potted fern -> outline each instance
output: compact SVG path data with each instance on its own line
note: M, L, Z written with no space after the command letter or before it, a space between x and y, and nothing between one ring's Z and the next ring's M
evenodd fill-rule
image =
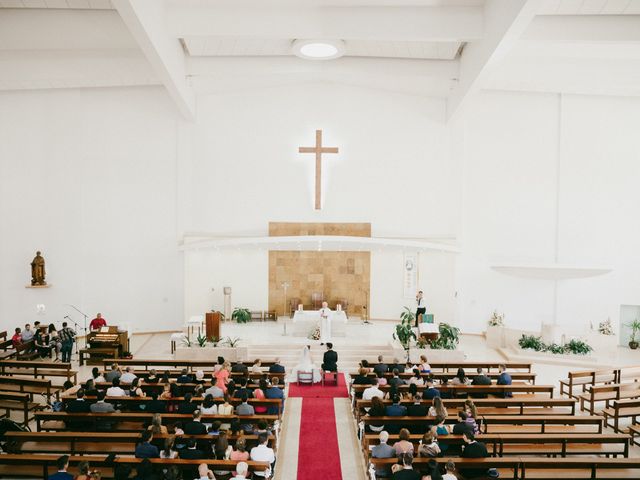
M236 307L233 312L231 316L232 320L234 320L239 323L247 323L249 322L251 318L251 314L249 309Z
M408 352L411 341L416 339L416 335L413 328L415 317L409 308L404 307L404 311L400 314L401 323L396 325L393 335L394 340L398 340L406 352Z

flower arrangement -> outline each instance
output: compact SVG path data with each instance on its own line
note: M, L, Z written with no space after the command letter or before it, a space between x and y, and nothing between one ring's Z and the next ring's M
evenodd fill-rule
M611 320L612 319L608 318L604 321L599 323L598 330L600 334L609 336L614 334Z
M488 322L488 325L494 327L503 327L504 325L504 313L498 313L496 309L494 311Z
M321 336L320 335L320 328L317 324L311 331L308 336L309 339L314 340L320 340Z

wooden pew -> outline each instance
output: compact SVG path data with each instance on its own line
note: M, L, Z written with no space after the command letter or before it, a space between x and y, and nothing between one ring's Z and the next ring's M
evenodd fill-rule
M600 416L586 416L556 415L552 416L534 415L506 415L502 416L488 416L482 418L482 433L512 433L516 431L523 433L541 433L557 431L582 431L586 429L583 433L602 433L604 419ZM360 420L366 425L391 425L409 426L423 423L433 425L436 417L394 416L373 417L363 416ZM449 424L457 423L457 416L449 414L445 422ZM580 430L575 427L581 426ZM572 429L564 428L568 426Z
M502 395L506 392L511 392L515 395L520 393L525 394L539 393L548 394L549 398L553 398L554 389L554 385L533 385L527 384L497 385L494 384L490 386L454 385L436 385L436 388L442 392L446 392L453 395L468 394L485 394ZM361 397L362 393L368 386L364 385L352 385L351 389L357 398ZM398 388L401 393L408 392L409 385L403 385ZM390 386L388 385L378 387L383 391L390 391Z
M6 432L5 437L7 444L8 453L53 453L75 455L107 454L111 453L127 455L133 455L136 446L140 441L141 433L113 432L100 432L99 436L92 432L81 432L59 431L57 432ZM219 435L183 435L175 437L181 439L194 438L200 443L214 443ZM256 446L258 442L258 435L247 434L241 436L246 442L248 447ZM155 434L152 441L161 449L166 438L173 435L167 434ZM227 439L232 446L240 436L227 434ZM270 435L268 444L271 448L275 448L275 435Z
M514 372L510 374L514 382L530 382L535 384L537 374L529 372ZM445 379L451 380L455 374L444 372L435 372L431 373L421 373L420 376L425 379L431 377L438 381ZM399 377L405 380L409 379L415 375L412 373L399 372ZM494 381L496 381L501 374L497 372L491 372L486 375ZM350 372L349 374L351 378L358 376L359 372ZM388 372L384 374L384 378L392 378L392 372ZM371 372L366 376L373 378L377 377L376 376L375 372ZM467 377L472 378L473 374Z
M15 344L15 356L17 360L31 360L39 356L38 352L35 348L35 344L34 340L29 340L31 341Z
M277 377L282 381L286 378L286 373L270 373L267 371L259 373L248 372L248 377L253 380L258 380L265 377L268 378ZM146 379L150 374L150 370L134 370L130 372L142 379ZM181 370L169 370L169 378L174 380L181 375ZM230 377L236 381L245 376L245 375L240 372L231 372ZM205 379L211 379L214 371L206 370L203 371ZM157 377L161 377L165 374L166 370L160 372L156 372ZM194 375L194 372L190 372L191 375ZM107 371L103 372L103 376Z
M432 372L447 372L454 376L458 368L463 368L469 377L475 375L476 369L479 368L483 368L486 373L498 370L500 365L505 365L508 372L515 371L520 371L531 372L532 363L518 362L464 362L429 362ZM369 367L373 368L377 364L377 360L373 362L369 362ZM399 371L404 371L405 363L399 364ZM391 363L386 363L390 368L394 365Z
M23 476L47 479L51 475L57 471L56 464L59 455L21 454L2 454L0 458L0 476L8 477ZM131 457L117 457L111 464L105 455L83 455L69 457L70 472L77 473L77 464L86 460L93 468L97 468L102 474L102 478L113 478L112 464L128 464L134 467L144 460ZM196 469L199 464L206 463L211 470L234 471L238 462L223 460L212 460L208 459L202 460L166 459L150 459L150 462L160 468L172 465ZM266 470L269 466L267 462L259 462L249 461L247 463L251 472Z
M191 371L200 367L214 367L217 365L217 361L183 360L178 360L168 359L164 360L154 359L141 359L137 358L129 359L117 359L111 358L109 359L103 359L103 365L104 369L110 368L110 367L114 362L123 367L128 366L144 367L144 370L149 370L151 367L157 369L161 367L174 368L186 368ZM274 364L274 361L261 361L262 365L268 367ZM249 360L244 362L248 367L253 361ZM231 362L232 366L236 362Z
M516 414L525 415L575 415L575 409L576 401L571 399L552 399L528 398L525 397L521 398L504 398L474 399L474 403L481 415L512 415ZM452 412L464 407L465 399L442 399L443 403L446 408ZM371 407L371 401L359 399L356 402L356 417L359 418L365 408ZM401 404L407 406L413 404L413 400L402 400ZM421 404L428 406L432 405L432 400L422 400ZM388 405L392 404L391 400L383 400L384 404Z
M24 393L29 393L31 402L34 402L34 395L40 395L46 398L46 403L50 405L52 394L55 394L58 400L61 388L52 387L51 380L45 379L35 379L7 376L0 376L0 390Z
M500 433L498 434L483 434L476 437L478 441L485 443L491 456L520 455L549 455L565 457L569 455L599 455L629 457L630 436L625 434L602 434L598 435L579 433L575 434L571 433L522 434L516 433L510 434ZM464 441L461 435L443 435L438 437L438 444L443 445L463 445ZM371 446L379 444L379 435L366 434L363 439L363 450L369 453ZM417 452L422 435L410 434L410 440L414 445L414 452ZM392 445L399 440L399 435L389 435L388 445Z
M119 431L140 431L150 424L153 414L142 412L102 413L79 413L57 412L35 412L36 431L66 430L63 422L67 421L84 422L93 426L94 431L97 423L102 420L116 423L120 423L115 429ZM208 415L204 414L201 419L205 423L211 423L217 420L226 423L230 423L234 420L238 420L244 423L256 423L260 420L264 420L271 426L279 417L275 415L258 414L251 416L225 415ZM192 419L192 415L171 413L161 414L163 424L168 425L180 421L184 423Z
M35 378L56 377L62 377L69 381L73 379L73 383L77 383L77 371L72 370L71 363L67 363L43 361L2 360L0 363L0 375L5 375L9 376L14 375L31 376Z
M92 354L99 356L103 358L108 355L109 359L118 355L119 347L92 347L90 348L84 348L79 350L79 365L83 366L85 362L85 357L91 359ZM96 364L96 360L94 360L88 364Z
M593 415L597 411L595 407L596 403L605 402L606 406L611 401L616 400L640 398L640 383L635 383L614 384L604 385L588 386L585 393L579 396L581 410L586 411Z
M624 418L632 418L632 424L637 424L637 419L640 415L640 399L632 399L630 400L614 400L606 403L611 406L607 406L602 412L605 419L605 425L610 426L617 432L624 431L620 426L620 420ZM612 419L613 423L609 423Z
M10 411L19 411L23 413L23 418L22 425L28 425L29 421L35 417L30 416L30 412L36 412L43 407L41 404L32 402L29 394L27 393L0 391L0 410L5 410L5 414L0 416L0 418L5 417L10 418Z
M15 348L11 339L7 339L7 331L2 331L0 334L0 349L2 350L0 353L0 359L8 359L15 356L17 352Z
M142 390L146 392L150 392L154 391L161 392L164 390L165 383L142 383L138 385ZM192 391L200 384L184 383L180 383L179 386L183 391ZM112 383L106 382L99 382L95 384L98 389L106 389L112 386ZM120 387L126 390L130 387L130 384L122 383L121 382ZM206 389L211 386L211 382L206 382L201 385ZM284 389L285 387L284 383L279 383L278 388ZM251 388L256 388L252 386Z
M568 378L559 381L560 385L560 395L566 394L573 398L578 398L578 395L573 393L574 387L580 387L583 394L588 386L593 386L614 383L618 382L618 375L619 371L616 369L606 369L602 370L587 370L568 372Z

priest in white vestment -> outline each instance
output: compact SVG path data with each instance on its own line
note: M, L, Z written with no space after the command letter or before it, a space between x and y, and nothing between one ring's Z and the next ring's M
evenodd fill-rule
M320 337L321 345L325 344L332 341L331 336L331 319L332 311L328 307L328 303L323 301L322 307L319 311L320 316L321 320L320 327Z

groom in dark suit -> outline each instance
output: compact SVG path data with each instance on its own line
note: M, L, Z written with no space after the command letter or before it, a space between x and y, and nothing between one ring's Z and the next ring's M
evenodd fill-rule
M337 372L337 366L338 356L337 352L332 350L333 346L331 342L326 343L327 349L323 356L322 370L325 371Z

